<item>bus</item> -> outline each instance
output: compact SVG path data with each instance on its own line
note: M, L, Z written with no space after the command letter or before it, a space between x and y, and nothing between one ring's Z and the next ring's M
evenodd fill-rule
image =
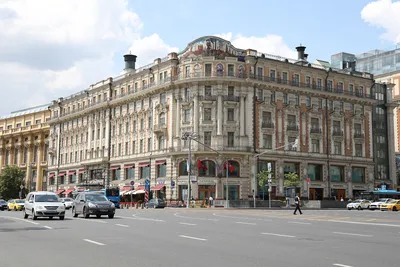
M383 198L400 199L400 192L395 190L377 190L373 191L367 191L361 192L361 199L371 200L372 201Z

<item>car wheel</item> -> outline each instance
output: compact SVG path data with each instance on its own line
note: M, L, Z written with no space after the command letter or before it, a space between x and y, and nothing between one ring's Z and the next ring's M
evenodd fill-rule
M59 216L60 221L61 220L64 220L65 217L63 216Z
M34 210L32 208L32 218L33 220L37 220L37 217Z
M84 218L89 218L90 215L89 212L88 213L86 208L84 208L83 211Z
M113 219L114 218L114 214L109 214L108 217L109 219Z
M360 210L361 210L361 207L359 205L357 209Z
M76 211L73 207L72 212L74 218L75 216L75 219L78 215L76 212Z
M394 206L392 209L392 211L397 211L397 208Z
M14 207L14 211L17 211L17 209L18 208Z
M353 208L348 208L348 210L351 210Z
M28 214L26 214L25 208L23 212L24 214L24 219L27 219L28 218Z
M153 209L156 209L158 207L155 205L154 204Z

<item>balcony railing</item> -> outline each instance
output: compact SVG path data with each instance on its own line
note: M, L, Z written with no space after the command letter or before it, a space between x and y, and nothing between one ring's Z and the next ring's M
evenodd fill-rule
M354 138L360 138L360 139L364 138L364 134L360 132L355 132L354 134Z
M262 128L270 128L268 129L274 128L274 123L273 123L270 121L263 121L262 124Z
M310 129L310 133L314 133L318 134L322 133L322 132L321 128L317 127L313 127Z
M297 132L299 129L297 125L287 125L286 130L289 131L293 131Z
M238 102L240 101L240 98L238 96L230 95L226 95L228 96L223 96L223 100L225 101Z
M333 136L343 136L344 135L342 130L333 130L332 135Z

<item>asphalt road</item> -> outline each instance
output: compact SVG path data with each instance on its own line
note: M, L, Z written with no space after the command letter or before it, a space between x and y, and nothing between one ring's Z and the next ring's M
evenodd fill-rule
M143 267L172 266L233 266L271 266L320 267L324 266L355 267L391 267L400 265L398 250L400 242L400 212L317 210L304 211L303 215L293 215L292 211L200 209L128 210L117 210L115 219L101 218L72 218L70 210L65 221L54 219L24 220L21 212L6 211L0 212L0 267L17 267L28 266L32 267L111 266L139 266Z

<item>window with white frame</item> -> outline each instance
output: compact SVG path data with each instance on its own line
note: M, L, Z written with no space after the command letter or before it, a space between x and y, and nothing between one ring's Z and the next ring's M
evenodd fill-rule
M228 143L228 147L234 147L234 132L228 132L228 141L227 139Z
M342 143L338 141L335 141L334 144L334 154L339 155L343 154L342 153Z
M320 140L318 139L313 139L312 138L311 143L312 148L311 148L313 153L319 153L320 151Z
M263 148L268 149L272 149L272 136L273 135L265 134L263 136Z

